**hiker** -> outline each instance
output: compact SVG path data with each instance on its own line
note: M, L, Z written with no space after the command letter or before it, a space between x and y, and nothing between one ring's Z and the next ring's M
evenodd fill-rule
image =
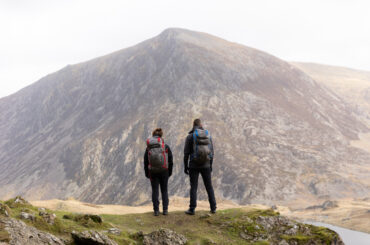
M207 191L210 206L211 213L216 213L216 202L213 188L211 179L212 165L214 156L214 152L213 148L212 139L208 131L203 129L202 124L200 119L195 119L193 123L193 129L189 133L187 137L185 142L184 153L184 170L185 174L189 175L190 179L190 204L189 209L184 213L191 215L195 215L195 209L197 205L197 197L198 179L200 173Z
M155 217L159 215L159 187L160 185L162 199L163 211L163 215L167 215L169 202L168 195L168 179L172 174L173 162L173 158L171 150L169 146L164 143L163 137L163 132L161 128L156 128L152 133L152 137L148 138L146 142L147 146L144 156L144 164L145 176L150 179L151 183L152 191L152 198L154 213Z

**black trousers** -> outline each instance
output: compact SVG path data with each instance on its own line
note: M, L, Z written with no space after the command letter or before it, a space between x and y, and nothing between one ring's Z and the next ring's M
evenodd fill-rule
M211 210L215 210L216 208L216 202L213 188L211 178L211 169L209 168L190 168L189 171L191 190L190 188L190 207L191 209L195 209L197 205L197 194L198 182L199 174L201 174L207 192Z
M159 187L160 185L162 200L163 210L168 210L169 201L168 196L168 182L169 176L168 171L161 173L151 174L152 197L153 207L154 211L159 211Z

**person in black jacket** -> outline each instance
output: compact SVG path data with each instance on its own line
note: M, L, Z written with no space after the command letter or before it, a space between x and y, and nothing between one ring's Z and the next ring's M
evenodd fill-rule
M165 150L167 157L164 171L154 173L150 168L151 167L149 159L149 150L147 146L144 156L144 164L145 176L150 179L151 183L152 191L152 198L154 213L155 217L159 215L159 185L161 190L163 210L163 215L168 215L168 207L169 203L168 194L168 179L172 174L173 162L173 158L171 150L169 146L165 143ZM163 132L161 128L156 128L152 134L153 138L162 138Z
M184 213L191 215L195 215L195 209L197 205L197 194L198 182L199 174L201 174L207 192L210 205L211 213L216 213L216 202L213 188L211 178L212 167L214 155L214 151L213 147L212 138L208 139L210 140L209 148L211 153L210 155L210 159L202 164L195 163L192 158L194 151L193 147L194 143L194 133L196 129L203 129L202 124L200 119L195 119L193 123L193 129L189 133L187 137L185 142L184 153L184 170L185 174L189 175L191 188L190 191L190 202L189 209ZM188 160L190 156L190 161Z

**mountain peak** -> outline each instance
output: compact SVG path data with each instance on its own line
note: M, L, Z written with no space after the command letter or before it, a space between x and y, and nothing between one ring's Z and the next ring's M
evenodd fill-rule
M207 33L195 31L190 30L181 28L167 28L156 37L163 41L165 40L168 41L179 41L183 42L190 43L200 46L214 47L229 46L231 43L219 37L214 36Z

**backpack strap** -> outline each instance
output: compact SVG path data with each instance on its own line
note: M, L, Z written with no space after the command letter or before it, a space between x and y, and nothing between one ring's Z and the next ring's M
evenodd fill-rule
M158 137L158 143L161 143L162 151L162 153L164 161L163 168L167 169L167 165L166 152L164 140L162 138Z
M198 152L197 138L199 135L198 131L196 128L193 133L193 158L195 158L197 156Z

